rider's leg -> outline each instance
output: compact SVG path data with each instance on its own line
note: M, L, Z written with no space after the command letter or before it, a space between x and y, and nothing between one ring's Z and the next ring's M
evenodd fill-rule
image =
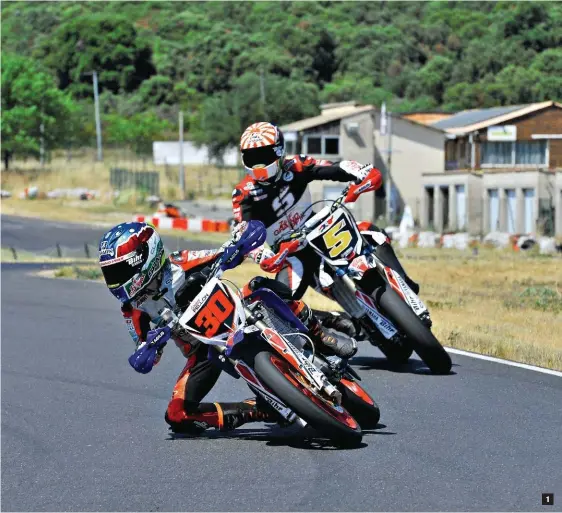
M318 275L321 261L320 257L311 248L306 249L292 256L287 259L287 265L277 274L276 279L286 285L292 290L293 298L298 300L302 297L309 286L313 285L315 281L314 277ZM321 322L325 327L333 329L350 337L355 337L359 332L350 321L351 318L346 319L345 316L335 314L331 312L317 310L313 310L314 315L321 319ZM319 291L329 297L325 292Z
M367 227L364 223L360 223L360 228L362 232L368 232L364 235L373 241L375 248L376 255L386 264L401 275L415 294L418 294L420 289L419 284L410 278L399 261L390 243L390 239L385 231L380 229L371 223ZM369 231L373 232L377 235L368 235ZM384 233L384 239L379 236Z
M249 282L244 290L252 291L261 287L270 289L286 302L293 312L309 330L309 334L313 342L319 351L327 355L335 354L343 358L349 358L355 354L357 350L357 346L354 340L350 338L341 336L336 338L323 330L321 322L316 317L312 310L304 301L292 299L292 290L283 282L263 277L256 277ZM330 314L324 313L326 318Z
M255 401L245 401L237 403L202 403L201 401L209 392L218 380L221 370L207 360L208 347L204 344L200 344L190 356L176 383L164 418L174 432L197 433L211 427L224 431L230 430L248 422L276 422L278 418L258 408Z

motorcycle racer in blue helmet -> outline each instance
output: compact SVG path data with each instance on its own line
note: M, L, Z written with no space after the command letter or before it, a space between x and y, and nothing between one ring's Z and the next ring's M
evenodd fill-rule
M148 373L159 362L166 344L152 345L158 336L155 328L159 319L159 311L168 303L188 307L189 302L200 290L206 279L206 272L222 252L225 246L215 250L189 251L177 251L167 256L161 238L154 227L145 223L131 222L118 225L106 232L99 242L99 262L105 282L110 291L121 303L121 311L137 350L129 359L131 366L140 373ZM175 385L165 416L166 421L174 432L197 432L212 427L222 430L230 430L248 422L277 422L280 418L269 406L253 399L230 403L222 402L206 403L202 401L217 381L221 371L207 359L208 349L205 344L188 335L172 338L187 361ZM355 352L357 343L352 339L337 339L324 332L311 310L303 301L292 301L291 291L275 280L257 277L244 287L244 293L248 294L256 288L266 286L280 296L309 329L309 334L320 352L327 354L350 354Z

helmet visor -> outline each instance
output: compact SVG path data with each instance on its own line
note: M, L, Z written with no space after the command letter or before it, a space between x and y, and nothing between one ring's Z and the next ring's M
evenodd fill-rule
M137 250L126 255L110 261L104 262L107 265L102 265L101 270L107 285L109 289L120 287L129 281L132 277L141 272L148 256L149 249L147 243L143 243Z
M246 168L253 168L257 166L266 168L277 161L280 158L273 146L266 146L266 147L246 149L242 151L242 160Z

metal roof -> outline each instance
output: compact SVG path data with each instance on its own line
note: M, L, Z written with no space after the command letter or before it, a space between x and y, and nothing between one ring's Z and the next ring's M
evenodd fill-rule
M432 127L444 129L457 128L485 121L496 117L505 115L524 108L528 105L518 105L514 106L497 107L485 109L466 110L453 115L445 119L443 119L431 124Z
M357 114L375 110L375 107L371 105L357 106L350 104L344 104L325 109L319 116L304 119L279 127L284 131L294 131L296 132L316 127Z

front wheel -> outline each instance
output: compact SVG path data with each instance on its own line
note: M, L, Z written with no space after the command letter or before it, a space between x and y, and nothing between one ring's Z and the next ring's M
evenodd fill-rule
M434 374L448 374L452 366L451 358L433 334L429 329L400 297L394 290L387 286L376 290L374 296L383 312L394 324L397 328L407 336L414 349Z
M302 418L315 429L329 437L341 446L356 446L362 441L362 431L357 421L346 410L315 394L311 391L302 376L285 360L278 355L267 350L257 353L254 359L254 369L263 382L282 400Z
M380 410L376 402L371 397L357 382L342 377L338 385L338 389L342 394L342 404L359 423L362 429L371 429L376 427L380 419Z

